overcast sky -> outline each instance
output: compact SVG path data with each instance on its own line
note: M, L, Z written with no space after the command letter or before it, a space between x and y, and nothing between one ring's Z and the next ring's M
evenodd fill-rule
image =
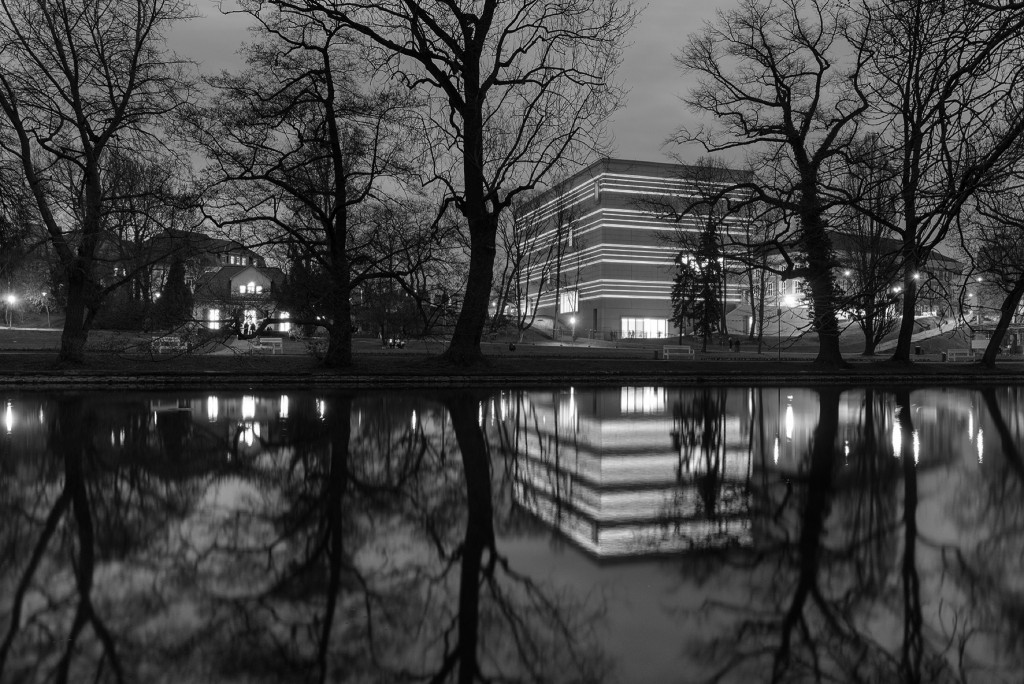
M619 76L629 90L626 106L616 114L610 130L615 140L615 157L666 162L663 143L682 122L693 121L693 115L686 111L678 97L687 89L687 81L672 60L689 33L701 29L705 20L714 18L715 8L731 0L648 0L646 9L631 35ZM203 72L214 73L223 69L235 70L241 66L237 47L249 38L241 16L222 16L212 0L194 0L203 18L188 22L177 27L171 40L171 47L180 54L200 62ZM688 160L699 155L700 150L682 151Z

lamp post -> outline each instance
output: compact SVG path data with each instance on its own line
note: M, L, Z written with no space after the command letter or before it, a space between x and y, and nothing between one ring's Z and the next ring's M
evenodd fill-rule
M51 325L50 313L49 308L47 297L47 292L41 292L41 300L47 315L47 327L49 328Z
M16 296L13 294L7 294L6 301L7 305L6 310L7 323L9 330L12 326L13 316L13 309L16 304L17 300Z
M575 330L576 323L576 319L575 315L570 317L571 331L572 343L575 344L576 335Z

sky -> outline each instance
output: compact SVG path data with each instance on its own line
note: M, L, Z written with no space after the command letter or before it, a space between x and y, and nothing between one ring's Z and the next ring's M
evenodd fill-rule
M688 80L675 64L673 58L684 44L688 34L701 29L705 21L714 19L716 8L732 4L732 0L647 0L646 7L630 36L618 77L629 91L625 106L615 114L610 129L616 157L649 161L668 161L663 143L680 125L695 122L695 115L687 111L679 98L686 92ZM204 74L237 69L242 65L236 50L249 38L243 17L221 15L214 0L193 0L202 18L178 25L169 41L173 50L200 63ZM685 161L692 161L702 153L698 148L678 150Z

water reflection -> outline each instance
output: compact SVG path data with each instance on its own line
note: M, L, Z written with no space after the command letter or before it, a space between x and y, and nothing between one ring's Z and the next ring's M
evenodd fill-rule
M976 391L780 388L719 389L631 387L598 390L570 388L547 391L464 391L433 396L338 393L12 394L0 397L4 415L0 460L0 681L728 681L1015 681L1023 663L1019 578L1024 567L1024 397L1017 388Z

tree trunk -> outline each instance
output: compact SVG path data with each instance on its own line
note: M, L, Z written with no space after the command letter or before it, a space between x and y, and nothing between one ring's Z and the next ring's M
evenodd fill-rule
M85 274L76 261L68 276L66 315L65 322L62 333L60 350L58 356L58 363L81 364L84 360L84 351L88 335L87 318L87 287Z
M338 271L334 274L339 280L335 288L337 293L332 302L332 324L329 329L329 337L328 346L324 359L324 364L331 368L349 368L352 364L352 325L349 278L347 265L341 267L335 266Z
M495 231L493 223L488 216L470 226L471 240L470 265L465 296L448 349L444 353L443 358L456 365L467 366L483 361L481 346L482 333L486 322L495 253Z
M996 362L997 354L1010 324L1024 294L1024 274L1015 283L1013 289L1005 298L1000 308L1001 313L995 329L982 357L981 362L986 367L994 367Z
M917 291L917 284L912 275L919 269L916 261L906 261L903 280L903 298L901 320L897 343L892 360L911 363L911 355L912 337L914 332Z
M810 288L813 308L813 326L819 338L819 350L815 363L837 367L845 365L843 360L839 343L839 329L835 309L833 278L832 274L833 258L831 243L819 205L814 183L804 183L801 212L802 236L802 245L806 254L808 275L807 282Z
M464 135L463 173L464 177L464 200L462 211L467 220L470 238L470 263L464 299L448 349L442 354L445 360L456 365L467 366L482 362L481 339L486 320L492 286L493 270L496 253L497 213L488 209L485 188L483 137L483 117L481 95L479 91L479 75L470 62L464 70L466 101L463 111Z

